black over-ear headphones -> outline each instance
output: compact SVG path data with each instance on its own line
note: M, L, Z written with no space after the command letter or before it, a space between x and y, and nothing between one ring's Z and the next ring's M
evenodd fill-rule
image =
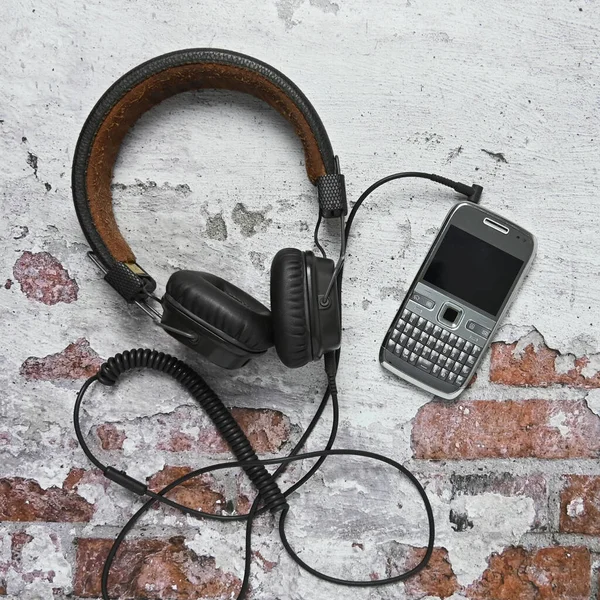
M288 367L299 367L341 347L341 315L337 278L344 254L343 229L347 208L344 179L324 126L314 108L295 84L274 68L249 56L229 51L212 49L192 49L170 53L153 59L131 70L108 89L90 113L75 148L72 185L75 206L80 224L92 250L90 256L105 274L105 280L129 302L135 302L172 336L218 365L227 368L241 367L253 357L261 355L274 345L281 360ZM166 98L184 91L215 88L242 91L266 101L292 124L304 147L308 177L317 188L319 204L318 224L322 218L338 218L341 224L342 249L337 268L333 260L291 248L282 249L274 257L271 269L271 312L256 299L220 277L203 272L183 270L171 275L162 300L153 295L157 283L136 262L135 256L119 230L113 212L111 188L112 172L120 146L127 132L142 114ZM160 302L163 308L162 316L148 304L150 298Z

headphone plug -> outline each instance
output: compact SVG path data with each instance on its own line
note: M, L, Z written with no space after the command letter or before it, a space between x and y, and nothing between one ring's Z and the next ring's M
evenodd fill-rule
M479 204L483 190L483 187L479 185L475 184L474 183L471 187L472 191L468 196L468 200L473 203L478 204Z
M328 352L324 354L324 361L325 371L329 379L330 378L335 378L337 371L336 351L331 351L333 352Z

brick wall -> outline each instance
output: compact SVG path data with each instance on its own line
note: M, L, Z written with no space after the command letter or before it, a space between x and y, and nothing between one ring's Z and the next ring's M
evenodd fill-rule
M501 495L506 500L506 527L513 520L509 500L525 496L532 500L535 517L510 546L489 555L486 569L478 580L467 586L450 586L468 598L579 599L596 598L598 585L597 574L600 526L600 482L598 463L600 452L600 417L592 398L600 385L598 355L564 355L548 347L540 334L534 331L513 343L493 343L490 358L480 371L478 380L463 397L453 402L431 401L420 408L413 423L411 440L415 465L437 465L434 469L437 476L447 475L453 483L452 495L465 497L492 493ZM450 511L449 517L457 531L471 529L478 516L475 511L472 520L468 508L462 513ZM446 563L444 576L439 579L441 587L447 588L453 565Z
M88 246L73 209L69 180L75 144L88 113L108 86L126 71L158 54L193 45L230 48L272 63L300 86L323 118L346 178L350 203L374 180L402 169L422 169L485 187L483 203L538 235L539 256L504 325L474 384L458 402L441 402L382 371L376 359L382 336L456 194L429 183L405 181L383 187L370 197L354 222L345 273L340 445L382 452L408 465L426 486L436 517L435 551L429 568L405 584L379 590L336 588L300 572L284 554L272 519L260 518L255 529L251 600L422 600L432 598L514 600L598 600L600 554L599 379L599 256L598 3L593 1L345 0L256 0L184 2L180 0L63 0L56 2L4 0L0 32L5 59L0 70L0 534L0 597L28 600L98 597L100 568L111 541L140 502L102 477L83 456L72 431L71 413L77 389L104 359L126 348L144 346L170 352L196 365L231 407L262 456L286 453L309 421L323 387L320 365L290 371L271 353L228 375L194 356L111 290L86 256ZM148 112L127 138L115 170L113 186L117 219L129 243L162 290L174 269L198 269L221 275L268 304L270 260L281 247L311 248L317 201L305 173L302 147L287 122L254 97L209 91L179 96ZM404 480L380 467L330 459L311 485L294 497L289 524L290 539L309 562L340 577L381 579L419 562L425 541L422 506ZM149 374L87 397L83 428L103 458L157 488L187 470L230 457L208 421L176 386ZM230 598L240 586L243 530L239 525L202 523L163 509L149 511L118 556L111 585L116 596L157 599ZM254 491L240 474L220 473L185 484L175 496L205 510L247 511ZM337 229L321 227L328 255L337 255ZM326 440L325 423L310 442L313 450ZM294 464L284 479L291 482L302 468Z
M474 385L456 402L432 400L422 405L411 424L412 467L425 484L435 508L438 530L435 553L428 569L398 588L407 599L462 597L474 600L495 598L587 600L597 594L600 543L600 471L596 464L600 449L600 417L586 403L587 394L600 386L593 355L568 358L549 348L535 331L514 343L496 342ZM99 472L82 462L73 438L60 442L77 456L60 485L43 485L34 477L0 477L0 519L4 526L0 549L0 595L26 595L36 589L59 596L68 592L83 598L98 597L100 568L111 544L111 536L137 503L126 493L104 479ZM143 528L126 543L115 564L112 591L124 598L225 598L240 588L240 565L220 560L214 551L201 551L205 544L190 542L190 520L174 512L154 510ZM153 452L165 458L164 467L145 477L151 489L157 490L204 460L222 459L227 449L211 425L188 408L182 407L169 413L145 416L141 421L103 422L90 429L90 436L113 464L125 464ZM239 473L215 477L209 475L190 481L173 493L174 499L205 511L246 511L254 491ZM80 381L96 370L101 360L85 340L76 340L63 350L44 357L28 357L19 371L24 380ZM299 431L285 414L271 409L234 408L232 412L262 455L286 450ZM420 545L392 543L379 546L379 557L366 559L373 579L393 575L416 564L425 551ZM258 530L255 569L271 584L270 573L280 567L272 533ZM241 548L227 532L206 524L220 551L239 558ZM356 530L351 549L359 563L369 549L366 533ZM474 544L471 567L463 565L462 544ZM10 447L16 435L8 430L1 434L4 444Z

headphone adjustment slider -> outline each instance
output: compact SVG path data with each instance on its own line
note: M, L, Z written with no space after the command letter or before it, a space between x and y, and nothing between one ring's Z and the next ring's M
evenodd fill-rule
M338 218L347 215L347 203L344 174L339 173L323 175L317 179L317 186L320 214L324 218Z

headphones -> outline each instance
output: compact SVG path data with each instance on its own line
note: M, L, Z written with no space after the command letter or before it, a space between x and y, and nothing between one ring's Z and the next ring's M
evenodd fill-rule
M281 361L289 368L300 367L338 349L341 343L341 311L338 279L345 253L343 229L347 208L344 178L324 127L315 109L296 85L273 67L243 54L217 49L188 49L163 55L141 64L120 78L101 97L86 120L75 150L72 181L73 198L79 222L91 248L90 257L104 273L104 278L126 301L135 303L170 335L221 367L232 369L240 367L274 346ZM248 93L268 103L290 122L303 145L308 178L317 187L319 211L314 240L324 256L289 248L281 249L272 260L270 290L271 310L231 283L215 275L200 271L181 270L170 275L163 298L155 297L156 282L137 262L134 254L119 230L114 216L111 189L112 172L123 138L141 115L165 99L179 93L198 89L223 89ZM322 252L317 236L322 218L340 220L341 250L337 265ZM149 304L150 299L162 305L162 315Z

